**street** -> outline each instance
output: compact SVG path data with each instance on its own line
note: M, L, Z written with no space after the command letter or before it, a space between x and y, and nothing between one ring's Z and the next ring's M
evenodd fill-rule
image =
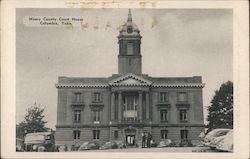
M119 149L115 149L99 150L87 150L92 152L94 152L92 151L99 152L219 152L216 150L212 150L208 147L166 147L162 148L131 148Z

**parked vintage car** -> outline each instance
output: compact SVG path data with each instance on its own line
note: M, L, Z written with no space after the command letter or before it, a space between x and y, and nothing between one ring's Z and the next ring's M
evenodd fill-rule
M54 152L55 150L55 145L54 132L38 132L36 133L30 133L25 136L24 145L25 143L25 151L39 151Z
M62 145L58 147L58 151L61 152L65 152L67 148L66 149L66 145Z
M85 142L79 147L78 151L90 150L94 150L99 149L101 144L99 143L101 142L95 141L91 141L89 142Z
M126 146L123 141L117 140L118 141L114 141L117 145L119 149L126 148Z
M23 152L24 150L24 140L19 138L16 138L16 151L19 152L17 151Z
M211 141L218 142L214 139L217 138L218 138L217 140L221 139L217 137L220 137L225 135L232 129L215 129L211 131L205 136L204 141L204 145L207 146L211 146L211 148L214 148L213 144L211 144Z
M221 141L217 143L216 148L218 150L224 151L233 152L233 130L230 131L224 136L222 140L219 140Z
M170 139L164 139L166 140L161 140L158 145L157 147L174 147L175 146L174 142Z
M180 147L192 147L193 145L191 141L186 139L183 139L183 141L182 139L178 145Z
M117 143L113 141L108 141L110 142L107 142L100 147L100 149L104 150L105 149L117 149L118 147Z

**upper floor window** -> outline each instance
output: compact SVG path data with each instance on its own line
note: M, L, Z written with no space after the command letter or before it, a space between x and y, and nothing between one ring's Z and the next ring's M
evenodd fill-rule
M168 130L161 130L161 139L167 139Z
M73 131L74 140L79 140L80 138L80 131L78 130L74 130L76 131Z
M187 110L186 109L182 109L180 110L179 111L179 115L180 121L187 121Z
M97 102L101 102L101 93L94 93L94 101Z
M74 110L74 122L80 122L81 120L81 110Z
M81 98L82 94L78 92L76 93L75 94L74 101L77 102L81 102L82 100L82 96Z
M133 55L133 43L129 43L131 42L127 43L127 55Z
M178 101L182 102L186 102L187 100L187 93L183 92L179 92L181 93L178 93Z
M161 121L168 121L168 110L164 109L162 110L160 110L160 117Z
M92 112L94 112L93 120L94 122L98 121L99 123L100 119L100 111L96 110Z
M167 100L167 92L161 92L159 93L160 97L159 100L160 98L160 102L166 102Z
M100 139L100 130L93 130L93 139Z
M180 130L181 138L181 140L187 140L188 138L188 130Z

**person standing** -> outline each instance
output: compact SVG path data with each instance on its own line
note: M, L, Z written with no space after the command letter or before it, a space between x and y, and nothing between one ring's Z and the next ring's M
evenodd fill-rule
M144 133L142 133L142 148L145 148L145 143L146 137Z
M151 146L151 141L152 137L150 133L148 133L147 142L147 147L150 148Z

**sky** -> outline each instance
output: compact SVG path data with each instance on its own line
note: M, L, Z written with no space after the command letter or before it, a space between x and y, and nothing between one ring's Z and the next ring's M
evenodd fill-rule
M57 105L57 90L55 86L59 76L80 77L108 77L118 72L118 42L117 37L119 33L119 26L127 20L128 9L57 9L17 9L16 16L16 123L23 121L27 108L37 103L45 108L45 119L48 127L55 129ZM219 89L220 85L229 80L233 81L233 13L231 9L132 9L132 18L139 28L142 36L141 52L142 56L142 73L155 77L175 77L202 76L202 80L205 85L203 89L203 96L204 114L207 115L206 109L214 95L215 90ZM89 27L48 27L30 26L25 21L25 16L29 16L82 17Z

